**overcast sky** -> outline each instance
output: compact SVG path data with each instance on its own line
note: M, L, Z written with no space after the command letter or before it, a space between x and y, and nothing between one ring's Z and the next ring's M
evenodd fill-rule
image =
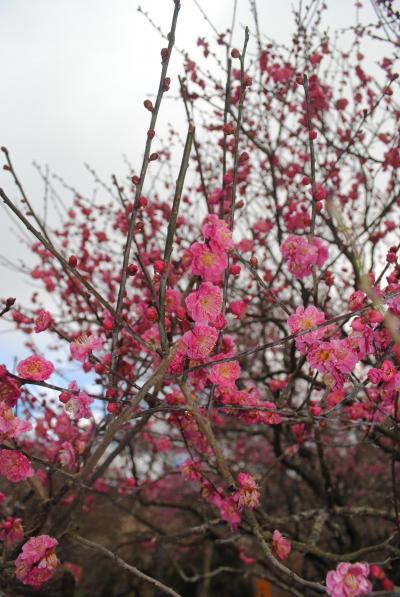
M33 160L46 165L83 193L90 193L93 181L82 164L88 161L108 183L113 172L123 179L127 172L122 157L124 153L134 165L139 166L148 124L148 113L142 108L143 100L156 90L160 72L160 50L165 44L144 17L137 12L138 0L0 0L0 41L1 79L0 108L0 145L5 145L10 151L16 168L34 205L40 205L43 193L42 184L32 164ZM291 13L292 0L259 0L260 27L265 34L283 42L288 41L293 28ZM204 35L213 40L214 34L192 0L182 0L176 38L177 46L197 53L196 38ZM223 31L230 25L234 0L198 0L218 30ZM354 22L354 0L327 0L330 29L349 25ZM168 31L173 8L173 0L142 0L142 6L164 31ZM26 249L19 247L9 231L10 224L0 208L0 252L9 257L28 257ZM0 268L0 297L15 295L21 302L30 294L19 278ZM165 102L160 113L160 122L171 122L179 129L186 123L181 103ZM242 39L244 25L252 26L248 0L238 0L237 43ZM175 52L171 63L172 91L177 91L176 78L181 69L182 58ZM13 195L14 189L7 174L0 170L0 183ZM365 0L364 20L375 20L369 2Z

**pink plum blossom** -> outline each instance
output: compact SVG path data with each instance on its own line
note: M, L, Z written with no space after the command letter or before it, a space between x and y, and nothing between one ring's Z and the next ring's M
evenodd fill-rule
M7 376L0 380L0 401L6 404L11 407L15 406L16 403L21 393L19 386L15 380Z
M69 470L74 470L76 467L76 456L74 448L70 441L63 441L57 453L57 457L59 461L62 466Z
M281 534L279 530L274 530L272 537L272 545L274 552L278 559L282 561L286 560L289 555L291 551L291 544L289 540Z
M322 267L328 256L328 251L325 245L318 237L309 242L305 237L291 234L281 245L281 251L289 270L296 278L300 279L312 274L312 266L316 265Z
M34 329L35 333L39 333L44 331L48 329L52 323L52 318L51 313L45 310L39 310L39 311L36 316L34 322Z
M31 380L38 381L43 381L49 378L54 371L54 365L39 355L33 355L19 362L17 366L17 371L20 377Z
M319 371L319 372L324 373L329 371L333 358L334 351L332 345L328 342L319 342L314 345L311 349L307 356L307 359L311 366Z
M234 495L234 499L236 502L239 510L246 509L251 510L259 506L260 491L254 478L248 473L240 472L237 477L238 485L239 485L238 489Z
M209 380L214 384L221 388L234 386L236 381L240 376L241 371L240 366L236 361L229 361L227 362L220 363L211 367L209 374ZM216 358L216 360L222 359L227 355L223 354L219 354Z
M77 361L84 362L88 356L92 351L100 351L103 347L103 341L98 337L92 334L84 334L80 336L70 344L70 353L72 358Z
M24 533L22 522L22 518L16 518L11 516L7 516L5 520L0 524L0 541L3 541L6 547L8 548L12 547L17 544L23 539Z
M333 366L342 373L346 374L352 372L358 360L358 356L351 348L347 339L332 339L330 343L333 350Z
M296 311L288 319L289 328L292 334L305 331L317 326L325 321L325 314L314 306L312 304L306 308L302 306L297 307ZM296 346L300 352L305 353L308 347L318 340L322 338L326 332L326 328L321 328L319 329L296 338Z
M196 242L191 246L189 250L192 257L191 270L192 274L199 276L205 281L211 282L217 284L222 281L224 271L228 264L228 260L226 252L220 250L214 251L208 246L203 243Z
M216 251L227 251L233 247L232 234L225 221L218 218L215 214L207 215L202 227L201 230L205 238L209 240L211 248Z
M18 556L15 562L16 570L16 576L23 584L32 586L34 589L38 589L51 578L55 570L59 565L59 561L55 554L55 549L58 544L57 540L47 535L41 535L39 536L30 538L23 546L21 552Z
M6 403L0 402L0 438L5 439L12 439L17 437L23 433L25 433L30 430L31 430L32 426L30 422L26 421L22 421L17 417L15 415L12 409L8 407Z
M182 463L180 468L183 478L187 480L194 481L198 481L201 479L201 475L200 471L201 467L201 462L198 460L193 460L189 458Z
M329 571L326 578L327 592L330 597L357 597L366 594L372 590L372 583L368 580L369 570L369 565L366 563L357 563L353 564L347 563L339 563L335 570Z
M89 419L92 415L89 407L93 402L93 398L84 392L79 391L77 384L74 380L69 384L68 388L73 391L78 392L77 394L67 394L67 400L65 406L65 411L69 414L71 418L76 419L84 418Z
M5 476L10 482L16 483L24 480L32 476L34 472L27 457L17 450L1 449L0 452L0 475Z
M236 381L240 376L240 365L235 361L229 361L226 363L220 363L213 366L208 376L210 381L214 384L221 388L234 386ZM221 359L227 355L221 354L216 358Z
M233 314L236 318L240 319L244 317L246 313L249 304L249 300L235 300L230 303L229 308L229 312Z
M183 335L182 339L186 347L186 353L189 358L203 360L211 353L215 346L218 338L218 333L213 328L203 325L196 325L193 329L187 332Z
M203 282L200 286L198 290L189 294L185 300L187 310L191 318L197 323L208 323L212 322L217 318L221 311L222 305L222 292L220 288L210 282Z

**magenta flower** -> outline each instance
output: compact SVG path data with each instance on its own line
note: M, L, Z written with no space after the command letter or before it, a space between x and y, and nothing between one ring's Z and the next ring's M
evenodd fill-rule
M22 518L15 518L11 516L7 516L5 520L0 525L0 541L3 541L6 547L8 548L12 547L18 543L23 539L24 533L22 522Z
M189 358L203 360L211 353L215 346L218 338L218 333L213 328L203 325L196 325L193 329L187 332L183 335L182 340L186 347L186 353Z
M281 251L289 270L296 278L300 279L312 274L312 266L316 265L322 267L328 256L328 251L326 247L320 239L314 238L311 243L303 236L299 236L291 234L281 245Z
M233 247L232 234L225 221L218 218L215 214L212 214L207 216L202 226L201 230L205 238L209 240L210 245L213 250L218 251L222 250L227 251Z
M356 353L352 350L347 339L332 339L330 343L334 351L333 358L333 365L339 372L344 374L352 372L355 366L358 361L358 357Z
M212 322L217 318L221 311L222 305L222 293L221 289L210 282L203 282L200 286L198 290L189 294L185 300L187 310L191 318L197 323L208 323Z
M297 307L296 311L288 319L288 324L292 334L308 330L317 326L325 321L325 314L314 306L312 304L306 308L302 306ZM312 344L323 337L326 330L326 328L321 328L302 336L296 338L296 346L300 352L304 353Z
M228 260L226 252L220 250L214 251L207 245L203 243L196 242L191 246L189 250L192 257L191 270L192 274L199 276L205 281L211 282L217 284L222 280L224 271L228 264Z
M88 356L90 352L95 351L100 351L103 347L103 343L101 339L93 335L83 334L70 344L70 353L72 358L77 361L84 362Z
M21 553L18 556L15 563L16 567L16 576L23 584L32 586L35 590L39 588L52 577L54 571L59 565L59 561L55 554L55 549L58 544L57 540L47 535L41 535L30 539L23 545Z
M69 470L74 470L76 467L76 456L74 448L70 441L64 441L60 446L57 455L59 461L61 465Z
M52 323L52 317L50 313L48 311L44 310L39 310L34 321L34 329L35 333L39 333L48 329Z
M65 411L69 414L71 418L75 419L86 418L86 419L91 418L92 414L89 406L93 403L93 398L84 392L78 391L78 387L76 382L72 381L68 387L70 390L77 391L77 394L67 394L68 399L65 405Z
M259 506L260 492L256 482L254 478L250 474L241 472L237 477L239 487L233 497L240 511L245 508L251 510Z
M219 493L215 493L209 500L212 504L218 508L220 515L221 519L227 522L232 530L235 531L240 524L241 516L236 503L233 497L223 498Z
M11 407L15 406L16 403L21 393L20 389L16 381L10 377L6 376L0 380L0 401L6 404Z
M19 362L17 366L17 371L20 377L31 380L38 381L43 381L49 378L54 371L54 366L51 362L46 360L39 355L33 355Z
M240 366L236 361L230 361L214 365L211 369L209 375L209 380L214 384L222 388L228 388L234 386L236 381L240 376L241 371ZM220 354L214 359L218 360L223 358L228 355Z
M32 476L34 472L27 457L21 453L15 450L1 449L0 452L0 475L4 476L10 481L14 483L24 480Z
M322 373L326 373L331 369L332 363L334 356L334 350L329 342L319 342L314 345L311 349L307 357L307 360L313 368Z
M12 409L7 407L6 403L0 403L0 438L5 439L10 439L15 438L21 434L31 430L32 426L30 422L26 421L22 421L15 416Z
M347 563L340 563L335 570L329 571L326 578L327 592L330 597L357 597L366 594L372 590L372 583L368 580L369 570L369 565L366 563L357 563L353 564Z
M192 460L191 458L187 458L182 464L180 468L182 476L186 480L195 481L199 481L201 478L201 472L200 474L201 466L201 462L198 460Z
M291 551L291 544L289 540L281 534L279 530L274 530L272 537L272 545L274 552L278 559L282 561L286 560L289 555Z
M239 319L243 317L246 313L249 304L248 300L235 300L230 303L229 308L229 312L233 314L237 318Z

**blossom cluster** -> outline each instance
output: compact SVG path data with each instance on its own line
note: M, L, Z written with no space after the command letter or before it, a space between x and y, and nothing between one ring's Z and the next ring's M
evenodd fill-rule
M328 257L328 251L326 246L320 238L314 236L311 240L307 240L304 236L290 234L281 246L281 253L287 264L290 273L296 278L301 279L311 275L313 266L322 267Z

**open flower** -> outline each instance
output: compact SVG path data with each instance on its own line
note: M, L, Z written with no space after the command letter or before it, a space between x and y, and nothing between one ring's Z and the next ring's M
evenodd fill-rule
M241 373L240 366L236 361L230 361L217 364L212 367L209 374L209 380L214 384L221 388L234 386L236 381L240 376ZM227 356L226 354L220 354L215 357L215 361L221 359Z
M35 333L39 333L49 328L52 323L52 317L50 313L48 311L44 310L39 310L35 318L34 323L34 329Z
M7 376L6 376L0 380L0 401L6 404L11 407L15 406L16 403L21 393L19 386L15 380Z
M10 481L14 483L24 480L32 476L34 472L27 457L16 450L0 449L0 475L2 475Z
M198 460L192 460L191 458L187 458L181 465L180 469L182 475L185 480L195 481L199 481L201 478L201 462Z
M312 274L312 266L316 265L322 267L328 256L328 250L322 241L318 238L314 237L311 243L305 237L291 234L287 238L281 245L281 251L289 270L296 278L301 279Z
M189 250L192 257L191 270L192 274L200 276L203 280L218 284L222 279L224 270L225 270L228 264L227 252L219 250L215 251L210 247L203 243L196 242L191 246Z
M70 344L70 353L72 358L77 361L84 362L88 356L90 352L95 351L99 351L103 348L103 343L101 339L91 334L83 334Z
M38 589L52 577L54 571L59 565L59 561L56 556L55 549L58 544L57 540L47 535L42 535L29 539L24 545L21 552L18 556L15 563L16 567L16 576L23 584L32 586L34 589Z
M193 359L204 359L211 353L215 346L218 338L218 333L213 328L203 325L196 325L193 329L187 332L183 335L182 339L186 347L186 355Z
M5 520L0 524L0 541L3 541L6 547L8 548L12 547L18 543L23 539L24 533L22 522L22 518L16 518L11 516L7 516Z
M255 480L250 474L246 473L240 472L237 477L238 482L239 486L238 489L234 495L234 499L237 504L238 508L241 510L245 508L251 510L259 506L260 493L259 489Z
M226 222L214 214L212 214L207 216L202 226L201 230L205 238L209 240L210 245L213 250L223 250L227 251L233 247L232 234Z
M369 570L369 565L366 563L357 563L353 564L347 563L340 563L335 570L329 571L326 578L327 592L330 597L357 597L366 594L372 590L372 583L368 580Z
M198 323L207 323L212 322L217 318L221 311L222 305L222 292L220 288L210 282L203 282L197 291L195 291L188 295L185 301L188 313L193 320Z
M305 331L317 326L325 321L325 314L314 306L311 305L306 308L302 306L297 307L296 311L288 319L288 324L292 334ZM308 333L303 336L296 338L296 346L300 352L304 353L312 344L323 337L326 331L326 328L321 328L319 329Z
M11 439L15 438L19 435L28 431L33 427L29 421L23 421L19 419L15 415L12 409L8 407L6 403L0 401L0 439Z
M19 362L17 366L17 371L21 378L37 381L43 381L49 378L54 371L54 365L39 355L33 355Z
M274 530L272 537L272 545L274 552L278 559L282 561L286 560L289 555L291 551L291 544L289 540L281 534L279 530Z
M77 384L74 380L69 384L68 388L73 391L78 392L75 394L66 394L67 398L65 405L65 411L69 414L71 418L76 419L84 418L89 419L92 415L91 411L89 407L93 402L93 398L84 392L79 391Z

